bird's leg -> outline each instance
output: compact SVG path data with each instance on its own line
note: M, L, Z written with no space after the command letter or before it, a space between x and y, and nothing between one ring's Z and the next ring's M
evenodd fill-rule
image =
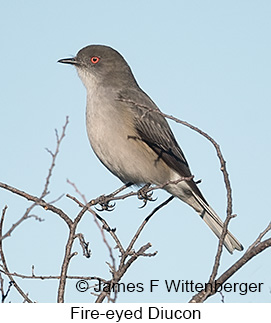
M133 185L133 183L131 182L127 182L129 183L126 183L122 186L113 192L114 193L109 194L110 197L114 197L115 196L125 189Z
M143 205L139 208L141 208L145 207L148 201L154 201L158 198L154 199L152 198L153 192L154 191L149 191L149 187L152 185L150 183L145 185L140 189L139 189L137 193L138 197L138 199L143 200Z

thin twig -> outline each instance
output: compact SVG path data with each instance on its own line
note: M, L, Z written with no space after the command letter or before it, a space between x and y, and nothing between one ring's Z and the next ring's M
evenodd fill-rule
M52 157L51 165L50 165L47 177L46 176L44 188L39 198L31 199L29 199L29 194L26 193L17 189L11 187L3 183L0 183L0 187L7 189L12 192L16 194L20 195L30 200L34 201L34 204L27 208L23 216L15 223L11 226L11 227L0 239L4 239L7 237L9 237L16 227L17 227L25 220L31 217L34 217L39 220L41 219L37 217L29 215L30 212L39 202L41 200L49 193L48 190L49 185L53 170L55 166L56 159L59 152L60 145L62 141L65 136L65 132L69 121L67 116L66 121L63 127L63 130L60 137L59 137L56 129L56 134L57 142L56 149L54 153L47 149L48 153L49 152ZM60 196L59 198L47 204L52 204L57 201L62 197ZM47 209L47 206L44 206L45 209Z
M230 220L236 216L234 215L228 215L224 223L221 236L219 240L218 249L215 259L213 269L208 282L211 283L213 283L217 274L220 262L221 255L223 246L223 243L227 233L227 227Z
M112 279L108 284L113 285L119 282L128 269L137 258L141 256L146 256L145 251L151 247L152 245L149 243L147 243L147 244L141 247L137 252L133 253L133 254L130 259L115 272ZM110 295L110 290L108 291L102 291L95 301L95 303L102 303L105 298ZM156 253L153 253L152 256L156 255Z
M25 301L26 300L28 303L32 303L32 302L28 296L26 295L13 278L12 275L9 274L9 269L8 269L4 253L3 248L3 241L1 238L0 243L0 253L2 264L3 267L7 275L14 286L21 295ZM5 206L2 211L2 214L0 224L0 237L2 236L2 232L3 228L4 219L7 208L7 206Z
M6 275L10 275L16 277L18 277L23 279L27 279L46 280L58 280L62 277L59 275L34 275L36 274L26 275L14 272L6 272L5 270L1 269L0 268L0 272ZM66 279L77 280L96 280L101 281L105 283L107 282L106 280L97 276L78 276L72 275L74 276L68 275L67 275Z
M130 253L135 243L143 229L152 216L160 209L169 203L174 197L175 196L170 196L169 198L155 208L144 220L140 226L132 239L125 252L122 256L120 265L123 265L127 257Z
M271 221L268 226L260 233L258 237L251 246L250 245L246 252L247 253L251 251L254 247L260 243L262 239L271 229Z
M23 216L16 222L15 222L5 234L2 235L4 236L0 236L0 240L4 240L5 238L10 237L12 233L23 221L32 217L34 216L29 215L30 211L34 208L36 204L35 203L26 209L26 210Z
M64 139L66 131L69 121L69 117L67 115L66 117L66 121L62 129L62 132L59 138L58 132L55 128L56 138L56 148L54 153L51 152L48 148L46 149L50 154L52 158L51 165L48 171L48 174L46 178L44 188L43 190L40 198L42 199L49 193L48 189L53 170L55 166L56 159L59 153L59 149L63 139Z
M11 280L9 283L6 293L4 292L3 285L3 280L1 276L1 289L2 299L2 303L4 303L6 298L7 298L8 295L11 290L12 285L13 287L13 283Z
M40 205L41 206L46 210L48 210L60 216L67 224L69 227L72 223L72 220L60 209L48 203L44 200L39 198L39 197L34 196L23 191L13 187L7 184L0 182L0 187L5 189L28 200L31 201L35 202L36 205Z

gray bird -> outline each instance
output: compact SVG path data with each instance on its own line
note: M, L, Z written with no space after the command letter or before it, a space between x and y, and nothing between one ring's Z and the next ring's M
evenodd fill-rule
M117 51L109 47L100 45L90 45L80 50L75 57L62 59L57 62L74 65L87 91L86 123L88 136L93 150L101 162L116 176L124 183L131 183L139 185L146 184L162 185L174 181L163 188L189 205L195 210L219 238L222 232L223 222L208 204L193 179L176 183L180 177L192 177L188 163L171 130L165 118L158 113L159 109L146 93L138 85L127 62ZM242 251L243 247L239 242L229 231L225 238L224 245L231 254L235 249Z

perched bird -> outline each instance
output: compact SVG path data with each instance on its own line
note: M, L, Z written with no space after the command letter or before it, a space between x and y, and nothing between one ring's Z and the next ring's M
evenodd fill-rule
M163 188L189 205L195 210L219 238L222 232L223 222L209 205L193 179L176 182L182 177L192 177L188 163L165 118L158 113L159 109L146 93L138 85L127 62L117 51L109 47L101 45L90 45L80 50L75 57L62 59L57 62L74 65L87 91L87 99L86 120L88 136L93 150L102 163L116 176L124 183L161 185L169 183ZM239 241L228 231L223 244L231 254L234 249L243 250L242 246Z

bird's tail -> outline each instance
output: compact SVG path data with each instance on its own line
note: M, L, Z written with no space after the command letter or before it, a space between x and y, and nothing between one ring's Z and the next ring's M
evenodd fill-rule
M192 191L193 194L198 203L202 206L202 210L200 213L198 212L207 225L208 225L218 238L221 236L223 228L223 222L211 207L204 202L197 194ZM242 252L243 248L243 247L241 243L228 231L225 237L224 244L227 250L231 253L236 249Z

